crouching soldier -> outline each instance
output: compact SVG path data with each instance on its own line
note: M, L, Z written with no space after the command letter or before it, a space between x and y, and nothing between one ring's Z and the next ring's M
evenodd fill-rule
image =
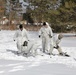
M32 55L34 58L36 56L37 50L37 49L39 45L38 43L33 41L34 40L29 40L31 41L26 42L28 41L24 41L23 47L22 48L23 56L27 56Z
M58 50L59 54L60 55L64 56L68 56L69 58L69 55L63 52L60 46L59 47L59 42L60 44L62 37L63 39L63 35L61 34L60 34L55 37L53 37L53 43L50 47L49 55L51 55L54 48Z

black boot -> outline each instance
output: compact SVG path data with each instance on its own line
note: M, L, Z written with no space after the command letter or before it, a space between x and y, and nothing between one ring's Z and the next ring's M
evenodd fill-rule
M63 53L58 53L62 56L66 56L69 57L71 56L67 54L62 52Z

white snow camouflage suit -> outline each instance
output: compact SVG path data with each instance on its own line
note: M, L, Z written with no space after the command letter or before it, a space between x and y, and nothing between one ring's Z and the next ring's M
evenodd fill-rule
M38 44L36 42L32 41L29 40L28 34L26 30L26 29L23 28L22 32L21 30L17 30L14 36L14 40L18 41L17 42L16 45L17 43L18 52L21 53L21 52L28 53L31 51L32 55L36 56L35 55L36 50L35 52L36 48L37 50ZM23 46L23 45L26 40L27 44L26 46Z
M49 25L49 24L46 23L48 27L47 28L43 26L41 28L39 31L39 34L42 38L42 46L43 52L48 51L49 53L50 48L48 47L50 47L49 43L51 38L52 38L53 34L52 30ZM51 37L49 37L50 34Z

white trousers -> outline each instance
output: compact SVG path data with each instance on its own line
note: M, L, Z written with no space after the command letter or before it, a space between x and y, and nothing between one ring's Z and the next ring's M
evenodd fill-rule
M42 46L43 52L48 51L50 46L49 45L49 37L42 37Z

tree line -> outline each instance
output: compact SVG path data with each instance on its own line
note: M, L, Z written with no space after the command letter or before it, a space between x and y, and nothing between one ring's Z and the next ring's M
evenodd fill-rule
M25 5L26 9L25 13L20 16L23 16L23 20L27 20L27 22L36 23L40 23L46 21L50 23L56 33L57 31L61 32L59 31L65 31L66 33L67 29L69 32L72 28L72 30L76 30L76 0L25 0L23 1L27 3L27 5ZM19 2L19 0L9 0L9 2L12 1L11 4L11 6ZM13 10L14 14L17 14L17 12L21 11L20 9L19 11L14 9L14 8L13 6L12 8L12 12ZM18 7L18 3L17 5L15 7ZM3 0L6 1L7 4L7 0ZM9 16L10 11L8 14ZM15 16L14 18L16 18Z

